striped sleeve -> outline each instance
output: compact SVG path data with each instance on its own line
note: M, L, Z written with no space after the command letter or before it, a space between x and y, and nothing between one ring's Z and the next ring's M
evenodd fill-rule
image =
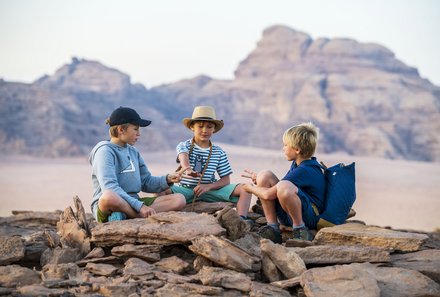
M181 142L177 145L176 150L177 156L181 153L189 153L190 144L190 140L186 140L188 141Z

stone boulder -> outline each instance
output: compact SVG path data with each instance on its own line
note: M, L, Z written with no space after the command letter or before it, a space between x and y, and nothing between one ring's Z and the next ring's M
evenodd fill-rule
M106 246L112 246L124 244L160 244L167 245L183 243L188 243L193 239L199 236L214 235L218 236L224 234L225 230L220 226L215 218L206 214L202 214L179 212L167 212L156 214L146 219L135 219L99 224L91 230L92 236L91 240L95 245L103 247Z

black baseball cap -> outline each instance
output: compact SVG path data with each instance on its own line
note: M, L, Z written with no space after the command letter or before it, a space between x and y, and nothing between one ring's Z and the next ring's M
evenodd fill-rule
M123 107L121 106L112 112L109 119L109 125L112 126L126 124L128 123L141 126L141 127L145 127L151 124L150 120L141 119L141 118L137 112L133 109L127 107Z

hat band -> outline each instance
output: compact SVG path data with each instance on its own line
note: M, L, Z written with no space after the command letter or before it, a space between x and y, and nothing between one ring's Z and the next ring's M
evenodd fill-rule
M218 121L218 120L208 117L199 117L191 119L193 121L199 120L214 121Z

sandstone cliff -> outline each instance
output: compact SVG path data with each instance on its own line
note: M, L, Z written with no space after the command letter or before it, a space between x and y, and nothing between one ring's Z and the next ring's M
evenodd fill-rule
M272 148L280 147L282 134L286 128L303 121L312 121L321 128L321 138L318 151L327 152L345 151L350 154L432 161L440 161L440 88L419 76L417 69L406 65L395 57L394 53L379 44L362 43L349 39L312 39L308 34L283 26L274 26L265 30L255 49L237 66L234 80L217 80L204 75L147 90L144 86L131 83L128 75L93 61L73 59L71 63L63 66L53 76L44 76L32 84L23 84L0 81L0 150L11 153L28 153L48 155L84 154L98 141L107 137L104 120L113 109L121 105L131 106L153 121L153 126L144 130L143 141L137 145L145 149L173 148L178 141L188 137L180 123L182 117L190 117L194 105L207 104L215 106L219 118L225 119L225 127L214 140L236 144Z

